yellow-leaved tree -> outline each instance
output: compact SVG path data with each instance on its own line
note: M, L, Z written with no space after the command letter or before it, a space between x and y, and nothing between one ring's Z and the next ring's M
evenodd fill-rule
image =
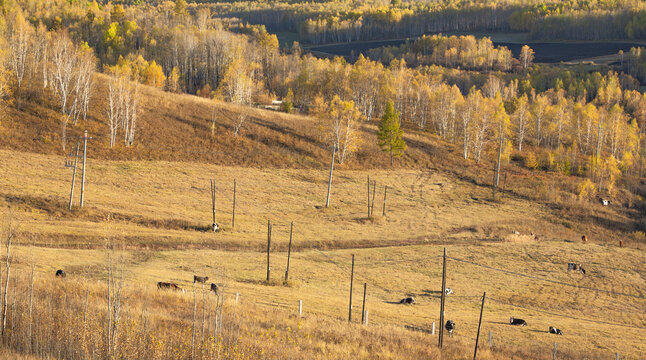
M338 163L343 163L350 155L358 150L362 143L362 138L359 129L360 123L363 117L360 112L355 106L354 101L344 101L335 95L330 104L326 115L327 119L327 129L329 138L334 146L337 148L337 159Z

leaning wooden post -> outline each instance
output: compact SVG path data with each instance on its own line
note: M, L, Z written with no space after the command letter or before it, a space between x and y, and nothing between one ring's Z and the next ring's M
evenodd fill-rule
M556 358L557 347L557 343L555 341L553 349L553 360L557 359Z
M367 206L368 220L371 216L371 212L370 199L370 178L368 174L367 179L367 190L368 188L367 197Z
M233 196L233 202L232 221L232 228L236 227L235 226L235 219L236 201L236 181L234 178Z
M483 295L481 309L480 316L479 320L477 333L475 346L474 353L474 360L475 360L477 355L477 351L481 326L482 317L483 313L484 304L486 295L486 292L484 292Z
M361 323L364 324L365 324L365 305L366 297L367 283L364 283L363 301L362 306L362 316Z
M214 233L216 230L215 223L216 225L215 218L215 183L214 179L211 179L211 190L212 210L212 226Z
M325 208L329 207L331 188L333 174L334 164L335 151L336 149L336 144L334 144L333 147L333 151L331 161L329 177L328 188L326 201Z
M352 312L352 298L353 282L354 264L355 256L356 255L352 254L352 259L351 278L350 288L349 301L349 320L347 321L351 322Z
M270 253L271 233L271 224L269 219L268 221L268 225L267 244L267 272L266 281L269 282L270 280Z
M385 216L386 214L386 200L387 190L388 186L386 184L384 191L383 208L382 212L382 216Z
M446 278L446 250L444 247L443 262L442 284L441 295L440 320L439 329L439 347L442 348L443 344L443 340L444 318L445 292Z
M373 181L373 190L371 206L370 211L371 216L375 215L374 214L374 203L375 199L376 185L376 181L377 180Z
M285 283L289 282L288 281L289 270L290 262L291 248L292 244L293 224L293 220L290 225L290 234L288 250L288 254L286 270L285 275Z

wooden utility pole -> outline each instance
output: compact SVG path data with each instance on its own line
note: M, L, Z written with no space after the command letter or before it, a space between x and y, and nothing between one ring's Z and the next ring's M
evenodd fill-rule
M486 294L486 292L484 292L483 295L481 309L478 326L477 334L476 338L476 342L474 352L474 360L476 360L479 337L481 326L483 311Z
M336 145L333 145L333 149L331 161L329 177L328 188L326 201L325 208L329 207L332 179L333 175L334 163L334 159L335 155Z
M350 288L349 301L349 320L347 321L351 322L352 312L352 297L353 283L354 263L355 259L355 255L353 253L352 255L352 259L351 278Z
M92 137L88 137L88 133L85 129L83 138L84 144L83 156L82 169L82 182L81 186L80 203L80 207L83 208L84 202L84 188L85 182L86 164L87 144L87 140L89 139L93 139Z
M445 296L446 276L446 250L444 247L443 262L442 282L441 297L440 317L439 338L439 347L442 348L443 344L444 317Z
M211 178L210 183L211 194L212 206L212 229L214 233L217 229L216 230L215 212L215 195L216 191L215 184L215 180Z
M363 299L362 308L362 314L361 323L364 324L365 324L365 303L366 299L367 283L364 283Z
M289 271L290 262L291 248L292 243L293 225L293 220L290 225L290 234L288 250L288 254L286 270L285 275L285 283L289 282L288 281Z
M271 228L272 230L271 224L269 218L268 221L268 228L267 247L267 274L266 281L269 282L270 280L270 254L271 234Z
M235 226L235 219L236 201L236 181L234 178L233 196L233 203L232 222L232 228L236 227Z
M367 190L368 188L367 197L367 208L368 220L371 216L371 212L370 199L370 178L368 174L367 179Z
M73 175L72 179L70 197L69 204L69 208L70 212L72 210L73 196L75 184L75 178L77 166L78 157L80 145L80 142L77 141L77 144L73 166ZM66 165L67 167L67 162Z
M386 184L384 192L383 208L382 211L382 216L385 216L386 214L386 200L387 190L388 186Z

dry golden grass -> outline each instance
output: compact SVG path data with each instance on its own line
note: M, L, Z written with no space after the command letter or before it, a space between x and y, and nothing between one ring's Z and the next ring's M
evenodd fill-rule
M426 329L438 321L442 247L447 247L450 256L497 268L571 284L646 297L643 267L643 245L629 242L623 250L610 241L593 237L587 245L579 242L580 233L563 224L556 210L512 194L497 202L490 201L490 190L447 173L399 169L396 176L385 170L336 170L331 209L320 209L326 192L326 171L289 169L277 170L225 167L197 163L89 161L86 208L68 213L65 209L71 171L62 167L63 158L2 150L0 189L3 206L12 205L17 221L18 260L24 276L33 242L38 272L50 277L57 268L67 269L70 279L105 280L106 237L123 255L129 287L156 295L156 281L174 281L189 289L193 274L205 274L227 283L227 294L240 293L242 303L253 308L238 320L255 329L255 336L286 319L293 330L298 299L303 300L306 318L318 332L313 342L301 331L302 343L289 345L266 335L250 348L273 352L266 357L339 358L361 357L400 358L438 357L435 336L403 330L405 325ZM620 296L521 277L449 259L447 285L456 292L447 299L447 316L458 324L445 358L469 358L476 329L480 295L488 292L481 339L485 345L491 330L496 348L482 358L530 357L549 358L554 340L564 358L606 358L618 351L624 356L637 359L646 349L642 340L646 329L643 298ZM369 333L362 337L346 326L349 260L352 253L357 256L354 318L359 319L362 284L368 283ZM389 185L387 216L366 222L366 177L369 173L379 186ZM218 183L217 218L225 230L216 234L202 230L210 223L209 177ZM266 218L275 223L272 239L272 286L263 285L265 274ZM277 286L284 273L289 226L289 220L296 223L289 286ZM540 241L512 243L502 241L513 231L539 233ZM232 178L238 179L236 229L230 228ZM567 261L585 264L587 276L566 272ZM530 325L525 329L506 325L510 316L525 318ZM410 307L392 303L409 294L420 302ZM549 325L562 329L566 335L557 337L546 332ZM378 194L374 212L380 215L382 196ZM345 331L353 333L351 340L343 340ZM277 337L287 336L283 325ZM105 222L106 215L115 214L112 221Z
M83 351L105 351L100 331L105 315L106 247L116 248L127 273L127 314L136 323L125 323L123 356L145 358L187 358L193 296L156 291L156 281L173 281L190 290L192 274L206 275L228 285L223 348L217 358L445 358L471 358L481 294L487 292L479 357L483 359L550 358L554 340L558 343L559 358L611 358L617 350L623 358L640 358L646 351L645 280L643 220L626 192L620 192L615 205L607 208L576 200L577 178L508 166L504 195L492 202L490 165L461 161L458 150L424 133L407 132L408 152L393 170L375 145L374 125L365 124L366 145L353 161L335 170L330 208L323 208L327 186L327 149L315 135L316 120L219 103L215 137L211 137L208 123L214 102L186 95L167 94L144 86L144 110L135 147L108 149L105 136L89 143L86 208L67 211L71 171L64 167L57 135L56 112L44 101L19 101L9 112L13 119L0 123L0 208L12 207L16 221L15 270L24 294L32 251L36 258L38 303L58 317L36 316L41 328L39 356L82 357ZM456 293L448 297L446 315L458 324L443 353L436 348L437 336L404 329L406 325L425 330L438 320L442 248L446 248L450 256L482 265L449 259L447 283ZM353 318L359 321L362 284L367 282L370 325L347 324L350 254L357 255ZM95 331L88 332L76 348L71 333L80 326L78 317L65 317L83 302L87 287L91 289ZM92 134L106 134L101 101L93 105L87 126ZM267 218L273 222L271 265L272 283L264 284ZM209 179L216 180L216 220L225 229L217 234L207 231L211 221ZM289 285L282 285L291 220L295 226ZM367 175L378 184L373 219L367 219ZM252 118L237 140L230 136L231 120L243 112ZM24 332L24 300L21 295L17 303L15 327ZM233 179L238 185L235 229L231 225ZM23 332L7 345L22 353L26 351ZM507 325L510 316L525 318L530 325L525 329ZM588 274L566 272L568 262L583 263ZM414 296L419 303L408 307L393 303L405 296ZM387 215L382 217L383 186L388 184ZM67 280L53 279L53 272L61 267L69 273ZM296 317L298 299L304 300L305 317ZM152 334L162 342L159 349L146 345ZM563 337L547 334L549 325L564 330ZM488 332L493 332L494 349L488 349ZM232 304L233 293L240 292L240 304ZM611 295L608 290L636 296ZM584 233L591 241L579 242ZM85 126L71 129L77 135ZM80 176L77 172L77 205ZM538 233L539 242L528 235ZM627 247L617 247L620 238Z

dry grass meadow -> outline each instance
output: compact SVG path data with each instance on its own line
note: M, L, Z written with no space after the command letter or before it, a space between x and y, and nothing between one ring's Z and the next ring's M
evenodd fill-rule
M480 342L487 350L489 330L493 333L494 349L490 357L516 356L549 357L555 340L558 344L558 355L566 357L606 358L618 351L623 357L639 358L646 350L643 339L646 330L643 246L639 243L620 249L613 240L595 239L581 244L579 233L561 224L550 208L510 195L496 202L490 201L490 190L438 172L402 169L395 178L386 170L341 170L336 172L330 209L321 208L325 195L327 170L230 168L200 163L140 162L89 160L85 209L66 212L71 171L61 166L64 158L3 150L0 189L4 206L11 205L15 216L17 246L14 251L18 277L29 274L30 254L34 253L37 283L56 288L53 272L60 267L68 272L67 282L100 284L106 281L107 248L113 248L125 269L127 290L163 303L155 287L157 281L174 281L190 291L192 274L204 274L227 284L227 312L240 311L239 323L252 335L276 327L283 337L287 328L297 329L299 321L330 323L330 329L317 328L319 344L275 340L275 345L239 343L252 358L268 345L272 350L270 357L395 357L414 357L427 351L437 357L436 336L402 329L407 325L427 330L438 320L442 248L446 248L449 256L476 264L449 259L447 285L456 293L448 296L446 315L457 323L456 335L446 341L459 359L471 356L482 292L488 292ZM368 286L369 327L346 326L351 253L356 255L353 317L359 322L363 282ZM381 217L383 194L376 195L374 219L367 220L367 174L377 181L379 192L388 184L387 215ZM209 178L217 180L217 220L225 230L215 234L206 230L210 222ZM265 284L266 219L274 223L271 254L272 284ZM290 282L283 286L290 221L295 223ZM363 341L342 340L347 332L359 332L369 337L385 331L388 341L361 345ZM177 295L178 307L190 321L192 295ZM231 229L232 183L237 180L236 227ZM566 272L567 262L585 263L587 275ZM509 316L522 317L530 323L527 329L507 326ZM419 304L408 306L394 303L406 295L414 296ZM416 344L395 349L389 341L409 341L413 335ZM549 326L560 327L566 334L560 337L546 333ZM305 320L295 319L299 300L303 300ZM568 286L564 283L632 295L628 296ZM234 292L240 293L240 310L232 302ZM126 306L136 308L139 301L126 301ZM539 233L539 242L527 235L531 232ZM256 320L268 311L269 319ZM152 306L146 312L164 311ZM524 236L510 236L516 230Z
M330 208L324 208L328 171L328 150L311 130L318 126L314 119L216 103L218 115L214 137L209 124L214 104L209 100L144 88L144 110L135 147L108 149L101 103L92 107L87 127L96 137L90 144L84 209L77 209L81 176L77 176L74 210L67 210L72 170L65 168L54 112L47 103L19 102L7 111L20 121L0 122L0 204L5 242L9 212L13 212L14 237L6 341L0 357L83 358L315 358L472 359L482 292L486 297L478 357L482 359L551 359L555 341L558 359L609 359L618 351L622 359L641 359L646 353L646 262L643 232L644 221L627 192L618 192L615 205L606 208L576 199L577 178L508 165L504 193L493 200L490 186L491 164L461 163L459 150L413 130L406 135L410 150L392 169L375 144L374 124L363 125L367 144L351 163L335 168ZM108 254L124 280L119 346L106 344L108 280L115 276L108 268ZM455 293L447 297L445 316L458 326L442 352L437 347L437 335L429 334L433 321L438 327L443 248L448 251L447 284ZM192 274L206 275L225 285L222 332L215 333L215 296L192 287ZM352 324L347 324L351 254L356 255ZM211 213L209 182L216 182L216 220L224 230L210 233ZM265 283L267 220L273 223L270 263L272 282ZM373 218L367 218L367 177L377 182ZM290 225L295 222L289 282L283 285ZM232 120L243 112L250 120L237 139L230 135ZM157 281L174 281L187 290L184 294L156 290ZM363 284L367 284L368 326L360 325ZM35 272L32 317L28 316L32 258ZM588 274L567 273L567 262L583 263ZM237 184L235 228L231 223L234 179ZM510 316L526 319L528 327L508 326ZM414 296L418 304L401 306L395 302L406 296ZM198 327L195 351L191 344L194 313ZM383 190L388 185L386 215L382 216ZM547 334L549 325L562 329L564 336ZM56 269L66 269L66 279L54 278ZM298 300L303 300L303 317L298 317ZM82 126L70 131L79 135ZM591 240L582 244L582 234Z

